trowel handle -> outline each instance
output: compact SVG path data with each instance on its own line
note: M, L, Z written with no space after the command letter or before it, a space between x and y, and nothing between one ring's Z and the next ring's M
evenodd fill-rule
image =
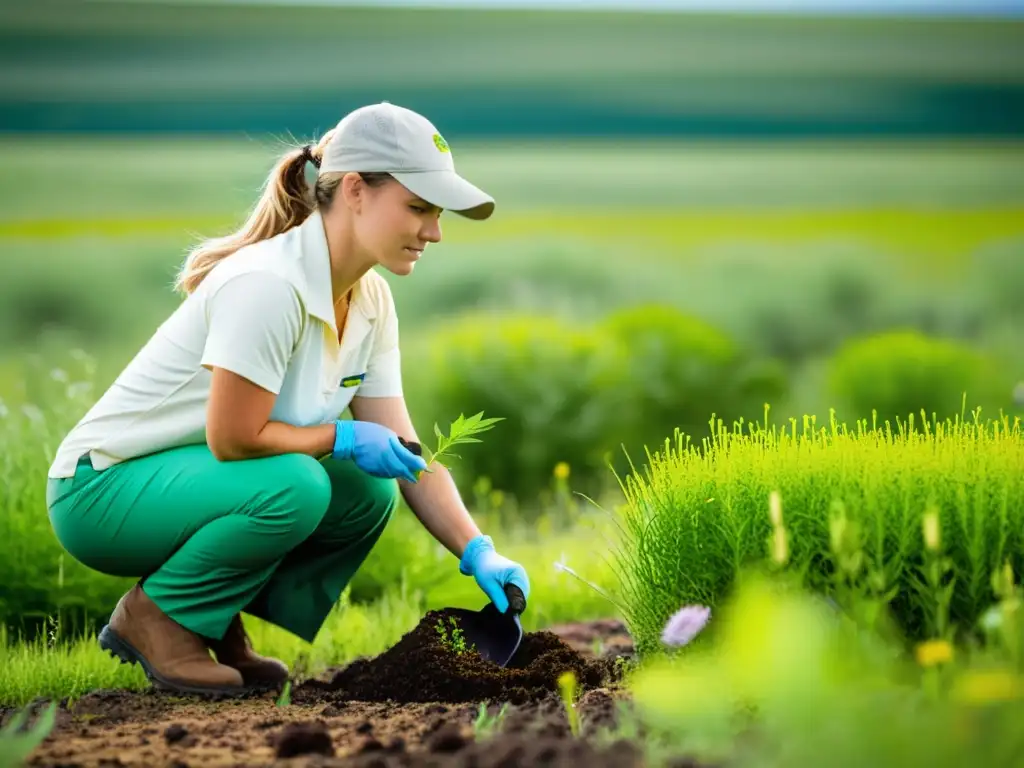
M505 585L504 590L505 594L509 601L509 610L514 614L520 614L524 612L526 607L526 602L525 595L519 587L512 583Z
M412 441L408 441L399 435L399 441L401 445L417 456L422 456L422 447L418 442Z

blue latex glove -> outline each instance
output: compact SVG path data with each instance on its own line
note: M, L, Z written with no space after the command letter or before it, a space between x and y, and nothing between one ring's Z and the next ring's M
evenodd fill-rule
M345 460L350 459L361 469L372 476L387 478L403 478L413 483L417 482L416 472L427 470L427 465L423 458L414 454L400 443L396 433L384 426L371 422L348 420L336 420L336 435L332 458Z
M522 566L496 553L491 537L481 535L471 540L468 544L460 560L459 571L464 575L472 575L482 590L503 615L508 609L508 600L503 589L509 582L519 587L525 598L529 598L530 584L526 571Z

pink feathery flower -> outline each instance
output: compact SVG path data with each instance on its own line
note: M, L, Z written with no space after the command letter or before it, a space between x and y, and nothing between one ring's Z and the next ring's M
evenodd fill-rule
M683 646L687 644L702 630L709 620L710 616L710 608L698 605L684 606L669 618L662 632L662 642L671 646Z

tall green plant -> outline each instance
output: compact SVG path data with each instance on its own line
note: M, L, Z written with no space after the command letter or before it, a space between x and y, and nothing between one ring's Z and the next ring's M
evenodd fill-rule
M681 436L644 471L623 478L626 501L618 516L620 535L615 554L622 598L640 649L655 649L663 622L681 605L691 603L715 606L732 589L737 573L747 566L766 566L772 558L773 527L767 504L776 491L786 512L787 569L811 588L827 595L834 589L834 572L845 567L853 584L870 586L877 595L893 595L887 607L910 639L922 637L933 629L933 607L920 589L919 577L927 556L920 534L922 515L933 510L945 533L945 552L954 580L948 604L949 621L955 632L972 626L991 597L990 574L1007 559L1018 572L1024 567L1024 439L1020 420L951 420L941 423L872 429L863 421L851 429L833 419L827 427L817 427L810 418L785 430L754 425L729 430L720 425L704 452L684 445ZM863 552L856 561L844 562L842 540L852 535Z
M450 421L463 412L501 413L505 418L500 430L486 444L455 461L453 471L461 489L469 496L476 481L486 476L494 487L517 497L525 507L550 483L552 471L560 461L571 465L576 490L592 490L591 484L605 480L604 456L610 446L609 421L613 412L613 395L628 376L628 366L617 345L607 343L588 328L575 327L551 317L467 315L438 329L430 340L429 376L424 377L429 409L424 415L432 421Z

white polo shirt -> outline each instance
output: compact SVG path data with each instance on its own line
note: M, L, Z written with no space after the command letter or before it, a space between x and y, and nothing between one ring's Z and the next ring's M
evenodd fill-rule
M398 323L389 284L372 269L355 285L342 343L338 344L327 243L320 214L315 212L301 225L271 239L243 248L220 262L155 333L116 380L60 444L48 475L54 478L73 476L78 460L87 453L97 471L125 460L165 449L206 442L206 411L212 375L207 365L229 369L277 395L270 419L298 426L326 424L341 416L354 396L385 397L402 395Z

